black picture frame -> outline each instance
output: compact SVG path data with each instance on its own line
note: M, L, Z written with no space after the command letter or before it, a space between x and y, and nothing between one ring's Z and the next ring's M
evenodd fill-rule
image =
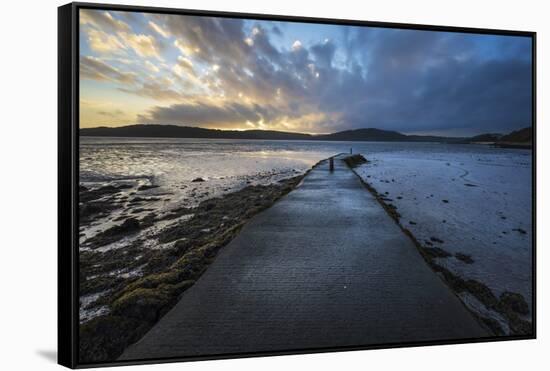
M58 363L69 368L80 368L122 365L152 364L157 363L284 355L389 348L412 347L420 346L535 339L537 326L536 279L536 102L536 32L412 24L278 15L195 10L76 2L58 7L58 320ZM377 345L283 350L255 353L212 355L196 357L183 357L129 361L118 361L106 363L82 364L78 362L78 341L79 309L78 284L79 277L78 256L78 213L79 135L79 30L78 13L80 9L91 9L202 16L311 23L391 28L483 34L520 36L529 37L532 41L532 117L533 139L532 166L532 233L533 237L532 256L532 313L533 333L529 335L437 341L424 341L396 344L381 344Z

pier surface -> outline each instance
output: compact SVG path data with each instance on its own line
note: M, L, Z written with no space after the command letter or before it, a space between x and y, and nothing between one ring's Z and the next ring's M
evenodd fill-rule
M490 336L438 276L428 267L412 242L400 229L358 179L338 156L334 162L335 169L331 173L327 160L313 168L298 188L248 222L237 237L221 250L216 259L194 286L184 292L179 302L139 341L128 348L119 359L124 360L279 351L293 351L352 346L386 345L394 343L475 338Z

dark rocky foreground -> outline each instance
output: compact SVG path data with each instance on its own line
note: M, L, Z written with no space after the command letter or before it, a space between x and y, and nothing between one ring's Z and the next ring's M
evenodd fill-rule
M159 216L151 212L140 218L128 216L112 227L86 240L84 244L88 249L80 252L79 280L81 297L92 294L101 294L98 300L90 304L91 309L101 308L103 314L80 325L79 359L83 363L114 361L126 347L139 339L176 303L183 292L193 285L214 259L219 249L228 243L251 217L270 206L278 199L289 192L299 183L303 176L297 176L266 186L249 186L239 191L202 202L195 208L178 208L167 215ZM83 226L113 210L122 207L120 202L122 187L109 186L96 189L90 189L80 186L80 222ZM159 229L151 239L163 248L151 248L150 241L138 239L122 247L102 251L98 248L123 239L147 228L171 221L178 221ZM143 197L138 200L145 209L149 198Z

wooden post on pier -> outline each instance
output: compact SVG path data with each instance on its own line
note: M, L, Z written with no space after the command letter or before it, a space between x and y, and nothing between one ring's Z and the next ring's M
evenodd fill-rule
M334 171L334 159L335 158L331 157L329 159L329 169L331 172Z

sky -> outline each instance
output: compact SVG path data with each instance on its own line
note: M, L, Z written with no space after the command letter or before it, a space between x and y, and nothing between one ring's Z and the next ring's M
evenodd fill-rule
M406 133L463 136L485 133L505 133L531 125L532 78L531 41L529 37L474 34L240 19L80 9L80 127L119 126L134 124L168 124L230 130L262 129L319 134L369 127Z

